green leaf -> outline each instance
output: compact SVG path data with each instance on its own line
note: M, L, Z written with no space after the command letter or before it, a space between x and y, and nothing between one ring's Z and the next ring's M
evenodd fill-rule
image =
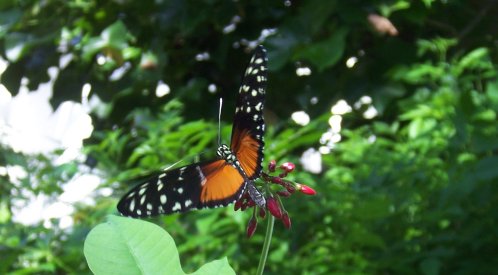
M278 71L287 63L291 56L293 47L298 43L298 39L294 35L293 33L284 30L282 34L275 36L270 37L267 42L268 50L269 70L274 71Z
M445 76L446 72L444 68L435 66L429 63L424 64L418 64L414 66L408 70L404 70L400 69L394 77L407 82L411 84L418 84L426 82L438 80Z
M316 66L318 67L319 72L320 72L332 66L338 62L343 55L345 47L345 40L348 30L344 28L342 28L333 33L329 38L323 41L309 46L304 49L298 53L298 58L303 58L308 60Z
M20 18L22 15L22 11L18 9L9 9L11 10L4 11L0 11L0 39L10 30L11 26L17 22Z
M435 0L422 0L422 1L425 5L428 9L429 8L431 7L433 2L435 2Z
M437 38L433 38L435 39L419 39L417 42L417 49L418 47L417 53L420 57L421 56L426 53L433 53L438 54L441 59L442 59L446 58L446 54L449 49L454 46L457 45L458 41L457 39Z
M296 21L300 26L299 30L304 30L312 35L322 30L323 30L325 23L326 25L331 15L337 8L337 1L326 1L314 0L304 2L302 7L299 11L299 15Z
M423 134L425 134L429 132L435 128L437 124L436 120L432 118L423 119L419 118L416 118L410 123L409 128L409 137L412 138L416 138Z
M359 224L356 224L351 226L351 227L346 238L347 241L352 243L352 244L369 247L375 247L382 248L386 245L383 239L378 235L370 231L363 227Z
M389 208L391 207L391 203L387 197L379 197L381 196L361 201L352 211L352 214L356 217L363 220L374 220L383 218L389 214Z
M388 17L394 12L396 11L409 9L411 5L410 6L410 2L403 0L399 0L401 1L396 1L395 3L390 5L382 4L379 8L381 12L380 12L383 16Z
M475 120L489 122L494 122L496 119L496 112L493 110L484 110L484 111L476 113L473 117Z
M107 223L101 224L96 227L90 232L85 241L84 248L84 252L88 265L94 274L185 274L182 270L177 249L173 240L169 234L157 225L140 220L115 216L109 216ZM193 274L236 274L229 265L226 258L205 264Z
M215 260L209 263L205 264L195 272L190 274L196 275L211 274L236 274L233 270L229 265L228 261L226 257L223 258L218 260Z
M119 20L114 23L102 31L101 37L105 42L107 45L111 45L119 49L122 49L128 46L127 41L129 37L129 34L126 26Z
M118 59L123 58L118 56L118 51L120 56L122 55L121 51L123 51L128 48L128 41L131 37L125 25L121 21L117 21L102 31L101 36L90 38L83 48L83 58L87 61L91 60L96 53L106 49L115 54L114 58ZM135 48L129 49L125 52L128 58L138 56Z
M476 178L482 180L486 180L488 181L493 180L498 177L498 171L496 168L498 165L498 157L496 156L492 156L490 157L486 157L478 161L476 165Z
M498 107L498 81L493 81L495 82L490 82L487 87L486 92L487 97L492 104L496 107Z
M464 56L461 59L455 67L455 73L456 75L460 75L464 70L469 69L484 69L488 67L489 63L487 59L489 58L489 50L486 48L477 48Z
M439 274L439 272L441 265L440 261L436 258L428 258L421 262L420 267L422 274L427 275L435 275Z

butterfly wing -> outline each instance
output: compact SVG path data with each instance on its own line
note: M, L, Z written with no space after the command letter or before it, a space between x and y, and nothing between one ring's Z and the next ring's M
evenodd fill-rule
M258 46L247 68L239 91L232 131L231 142L231 149L236 155L244 171L249 179L254 179L260 176L262 168L264 141L263 139L265 127L263 113L265 95L267 78L267 62L266 51L262 46Z
M202 170L205 175L205 183L203 184L200 196L200 208L210 207L220 207L225 206L239 199L245 187L245 180L238 170L224 160L219 160L203 166Z
M207 207L219 207L228 205L239 198L244 186L245 181L241 174L231 165L227 164L225 160L217 160L208 162L196 163L161 173L153 176L137 186L124 195L118 204L118 211L125 216L138 217L148 217L179 212L184 212L194 209L199 209Z

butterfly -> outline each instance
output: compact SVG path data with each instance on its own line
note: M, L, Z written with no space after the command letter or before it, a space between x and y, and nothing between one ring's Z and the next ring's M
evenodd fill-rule
M195 163L171 170L167 170L157 173L144 182L140 183L123 196L117 206L119 212L124 216L137 217L148 217L205 208L223 207L238 200L247 191L260 206L265 204L264 198L254 185L253 181L260 176L264 154L264 139L265 125L263 115L267 78L267 63L266 50L258 45L246 69L238 94L233 122L230 146L223 144L216 151L217 158L213 160Z

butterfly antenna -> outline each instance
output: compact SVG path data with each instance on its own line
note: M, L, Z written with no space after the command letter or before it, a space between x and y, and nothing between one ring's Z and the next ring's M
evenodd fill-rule
M194 155L187 156L164 168L162 168L162 171L168 171L174 168L180 163L185 161L192 160L195 162L199 162L200 158L200 156L205 154L206 152L204 151L202 152L200 152Z
M221 117L222 105L223 101L222 98L220 98L219 103L219 108L218 125L218 146L222 145L221 144Z
M182 162L186 159L181 158L183 159L181 159L165 168L163 168L163 171L167 171L171 169L181 162Z

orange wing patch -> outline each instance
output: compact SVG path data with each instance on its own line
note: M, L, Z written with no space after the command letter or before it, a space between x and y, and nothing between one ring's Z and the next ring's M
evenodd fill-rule
M202 187L200 201L205 204L210 202L223 200L233 196L240 190L244 183L244 179L238 171L232 166L227 164L225 160L218 160L207 165L201 168L205 178L204 183Z
M252 178L255 174L258 167L258 155L260 148L261 144L251 136L249 130L243 130L240 134L237 130L234 134L234 138L235 144L232 145L232 150L236 155L244 171L249 178Z

